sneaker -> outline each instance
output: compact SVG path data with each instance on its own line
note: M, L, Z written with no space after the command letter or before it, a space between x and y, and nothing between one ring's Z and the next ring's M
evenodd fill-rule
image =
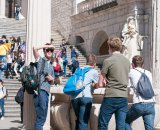
M1 120L4 120L4 117L2 115Z

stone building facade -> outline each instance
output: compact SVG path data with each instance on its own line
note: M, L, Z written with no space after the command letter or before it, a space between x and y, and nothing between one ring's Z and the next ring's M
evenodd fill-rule
M144 36L149 35L149 30L144 30L148 28L149 28L149 14L150 12L145 13L146 8L148 9L150 7L146 7L145 3L144 0L135 1L135 0L126 1L122 0L115 0L116 4L108 8L98 11L94 12L94 8L90 10L83 11L79 14L75 15L71 17L72 25L72 34L74 43L79 44L75 42L79 35L83 40L84 38L85 48L87 48L86 52L93 52L97 55L101 55L109 53L106 51L108 50L103 50L104 47L108 38L109 37L116 36L120 36L124 25L126 21L127 17L132 16L136 17L138 25L138 30L142 36L143 34ZM93 1L88 1L82 5L80 6L86 6L84 5L88 3ZM148 22L148 26L147 23L145 26L145 22ZM144 52L148 51L148 50L144 50ZM146 49L149 47L144 47ZM148 44L144 45L148 46Z
M85 54L92 52L96 54L98 58L98 63L101 64L103 60L109 56L108 49L107 41L109 37L116 36L121 37L123 27L128 17L132 16L136 19L137 29L140 35L145 37L143 40L144 44L143 45L143 49L140 54L144 57L144 62L145 68L150 70L153 74L153 81L154 87L156 94L156 100L158 105L160 101L160 95L159 97L160 89L160 81L159 83L160 77L160 69L159 71L160 63L159 58L160 53L159 46L160 39L158 35L160 32L160 28L158 24L159 20L160 20L159 16L160 12L160 2L157 0L85 0L81 1L76 1L72 1L72 5L70 13L70 17L67 19L59 20L60 22L64 23L63 26L71 37L70 43L80 47L87 53ZM68 99L62 94L54 94L57 98L57 105L56 103L51 106L52 120L51 124L57 128L55 129L65 129L69 130L74 128L75 123L71 123L75 118L73 115L73 111L70 107L69 103L70 99ZM97 119L102 97L99 92L99 95L94 94L94 99L95 101L92 108L90 124L89 125L91 130L96 130L97 126ZM158 116L160 106L156 106L156 112L155 127L156 125L158 130L158 121L160 125L160 122ZM138 128L134 127L137 126L133 124L134 129L144 129L142 120L137 120L134 124L139 123ZM112 118L109 129L114 129L114 122ZM65 12L65 11L57 15L61 15L64 17L69 10ZM53 25L52 21L52 31L58 29L58 27ZM54 16L52 13L52 19L54 22ZM67 20L66 27L65 26L65 22L63 22ZM64 31L59 28L59 32ZM67 27L70 23L71 26L69 28ZM59 7L55 7L60 9L60 4ZM58 97L62 97L59 100ZM60 118L56 118L57 115ZM63 118L64 116L69 118ZM65 124L60 122L66 122Z
M124 25L126 21L126 19L130 16L136 17L138 25L138 30L142 36L149 36L147 37L149 38L145 39L144 49L142 53L143 56L147 57L147 58L146 62L151 60L151 56L150 52L151 44L151 25L150 27L152 20L151 14L152 2L147 0L112 0L111 2L105 3L106 0L99 1L99 3L97 3L97 7L88 7L94 2L96 2L96 0L83 1L83 2L77 4L77 2L73 1L67 2L67 0L62 2L60 2L59 0L59 4L54 4L57 3L56 0L52 4L52 31L54 30L58 30L61 34L66 33L65 35L71 35L71 44L77 44L84 43L80 45L85 47L82 48L84 48L86 52L93 52L97 55L102 57L102 55L106 55L108 54L108 50L102 48L106 47L107 48L106 42L109 37L114 36L120 36ZM66 4L63 3L70 3L71 6L67 8ZM151 64L147 64L147 68L150 68ZM95 11L95 10L98 6L99 10ZM102 6L106 4L106 7ZM115 4L112 3L115 2ZM64 7L63 9L61 8ZM61 27L58 26L60 25Z
M61 34L66 33L63 37L71 35L71 39L70 43L79 46L87 53L93 52L97 55L98 63L101 64L103 60L108 54L108 49L107 41L109 37L116 36L121 36L122 30L125 23L128 17L132 16L136 18L137 26L138 31L141 36L145 36L144 41L143 49L141 53L145 60L144 62L145 68L151 70L153 73L155 81L155 89L160 85L157 81L159 80L155 77L158 77L159 68L157 72L155 65L155 54L160 52L155 50L159 48L157 48L157 41L152 40L156 38L154 32L154 28L156 29L154 21L157 22L156 17L156 12L159 12L154 8L157 8L159 4L156 0L110 0L112 1L106 0L73 0L71 1L65 0L61 3L60 0L58 5L58 0L54 0L52 3L52 30L58 30ZM56 25L56 21L58 21L59 25L64 25L60 27ZM58 9L60 10L63 6L64 10L58 11ZM68 6L70 3L70 7ZM65 27L65 32L64 30Z

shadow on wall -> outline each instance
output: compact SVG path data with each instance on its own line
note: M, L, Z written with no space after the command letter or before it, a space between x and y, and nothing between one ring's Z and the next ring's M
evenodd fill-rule
M94 36L92 44L92 52L97 55L105 55L109 54L107 40L108 42L108 36L105 31L100 31Z
M109 55L109 49L108 42L107 44L108 38L102 45L99 50L99 55Z

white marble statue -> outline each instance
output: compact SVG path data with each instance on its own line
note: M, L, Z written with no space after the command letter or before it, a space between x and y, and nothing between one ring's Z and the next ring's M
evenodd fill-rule
M15 16L17 20L25 19L26 18L22 15L21 11L21 7L18 5L16 5L15 8Z
M122 52L130 61L130 62L132 61L132 57L136 55L140 55L141 50L142 52L143 46L143 36L139 35L139 31L138 33L137 28L136 20L135 18L131 16L132 17L128 17L127 20L127 21L124 26L122 31L123 43L122 41L123 48Z

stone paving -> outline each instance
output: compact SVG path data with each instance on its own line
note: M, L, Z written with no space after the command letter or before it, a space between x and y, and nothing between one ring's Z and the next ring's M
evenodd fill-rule
M3 119L5 120L0 120L0 130L21 130L23 125L23 124L20 123L20 118L15 117L17 118L12 117L12 118L7 117L5 118Z

